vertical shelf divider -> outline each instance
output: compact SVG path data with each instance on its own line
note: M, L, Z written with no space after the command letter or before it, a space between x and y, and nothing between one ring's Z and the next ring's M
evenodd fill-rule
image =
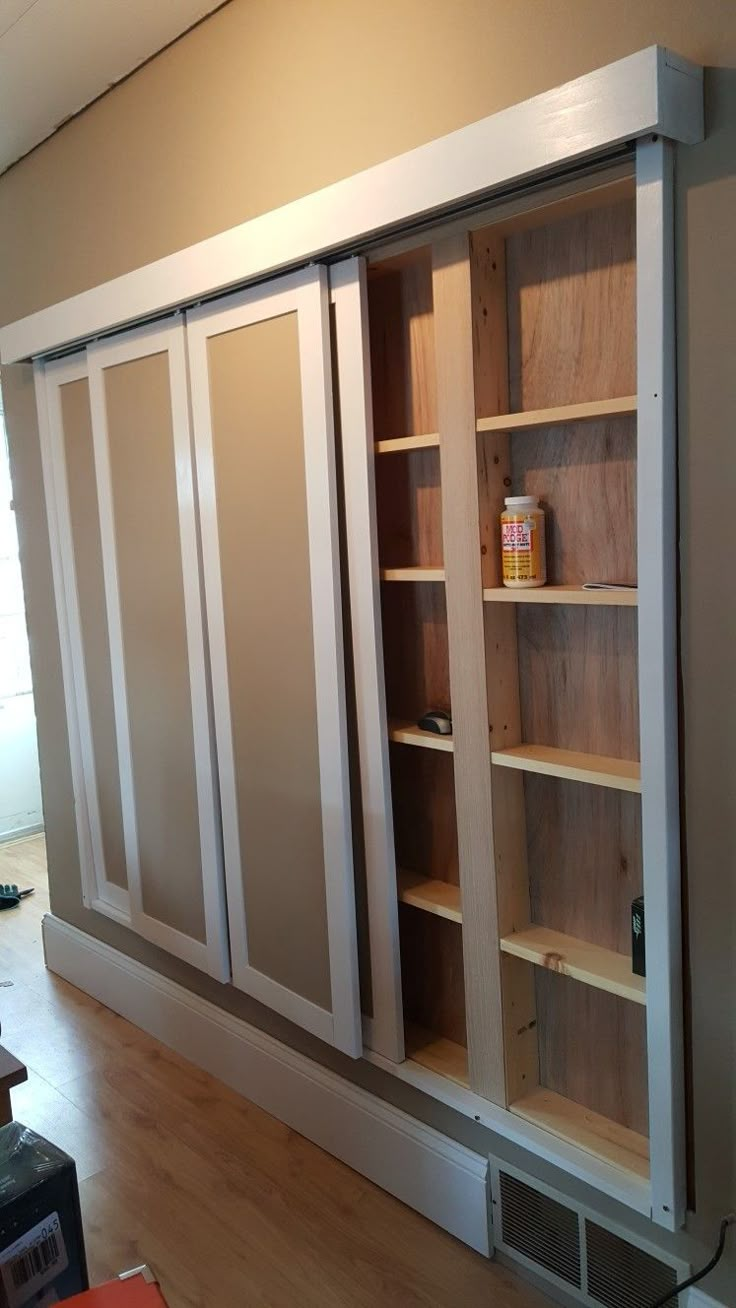
M477 413L485 419L509 411L508 328L506 302L506 251L503 233L486 230L471 237L473 332L475 347L475 397ZM526 824L523 775L494 767L491 772L491 788L498 928L500 936L528 925L531 918L527 857ZM492 750L511 747L522 741L517 641L517 614L515 605L484 606L485 668L489 734ZM500 964L503 1007L506 1102L511 1105L539 1084L539 1070L534 973L522 960L502 955ZM511 484L511 438L507 431L486 431L477 436L477 471L479 492L481 564L484 587L501 586L499 507Z
M442 495L442 512L454 750L455 788L463 922L463 943L470 1088L498 1104L505 1104L503 1033L491 797L491 750L488 726L484 640L484 621L479 540L479 518L469 241L466 234L445 239L433 245L433 286Z

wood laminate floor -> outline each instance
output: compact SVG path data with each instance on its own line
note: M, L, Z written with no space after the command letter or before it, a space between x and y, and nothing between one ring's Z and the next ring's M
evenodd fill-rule
M29 1066L29 1082L13 1091L14 1116L73 1154L77 1163L92 1284L146 1261L158 1274L170 1308L456 1308L542 1308L548 1301L505 1269L482 1258L336 1160L89 997L44 970L40 923L49 906L43 836L0 846L0 880L35 886L35 894L17 909L0 913L0 1015L3 1044Z

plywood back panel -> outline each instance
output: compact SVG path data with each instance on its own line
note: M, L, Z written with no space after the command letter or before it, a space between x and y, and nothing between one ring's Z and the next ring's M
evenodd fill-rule
M555 605L519 605L518 610L518 649L522 734L524 741L633 760L639 757L636 612L635 608Z
M387 703L389 716L415 721L430 708L450 709L450 694L446 603L444 585L436 582L408 583L385 582L382 586L382 611Z
M88 382L82 379L62 385L59 392L61 409L70 519L83 652L94 756L94 762L106 878L116 886L127 888L127 878L122 819L122 812L107 619L105 597Z
M453 760L450 754L397 744L391 746L391 776L397 865L426 877L459 884L458 850L454 789Z
M628 955L631 945L631 901L642 893L641 807L638 795L526 773L524 780L532 922Z
M399 908L404 1009L405 1021L415 1024L465 1047L467 1041L466 1032L462 929L458 924L403 904Z
M380 562L383 567L422 566L443 566L442 519L439 451L434 449L378 456L376 462L376 485L379 549Z
M289 314L213 337L209 343L210 390L227 658L249 960L254 968L323 1008L331 1008L308 538L297 317Z
M191 703L167 355L157 354L104 369L117 564L143 906L145 913L197 940L205 940L200 844Z
M537 495L545 512L548 581L552 584L581 584L592 581L635 585L637 580L636 549L636 427L633 417L619 417L611 419L516 432L510 438L510 481L504 495ZM503 507L503 494L494 506L499 514ZM492 438L492 434L480 438L485 446Z
M539 1084L645 1136L648 1129L646 1051L646 1013L642 1006L540 968L535 968L540 1075Z
M437 432L434 335L432 317L432 280L430 251L424 249L371 270L369 286L370 343L372 364L374 424L376 440Z
M506 242L510 397L512 410L533 409L631 394L636 391L635 270L635 213L633 200L624 200L612 206L594 208L546 225L512 234Z

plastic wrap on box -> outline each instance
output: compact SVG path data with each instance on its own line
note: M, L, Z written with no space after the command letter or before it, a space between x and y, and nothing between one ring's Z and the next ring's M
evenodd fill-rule
M46 1308L88 1288L88 1281L75 1165L73 1159L54 1145L20 1123L12 1122L0 1129L0 1308Z

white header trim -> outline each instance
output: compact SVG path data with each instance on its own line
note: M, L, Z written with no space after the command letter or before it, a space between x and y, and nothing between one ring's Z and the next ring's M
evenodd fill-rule
M5 364L41 355L96 335L338 251L349 253L360 243L422 217L441 214L518 181L584 160L652 132L685 143L695 143L703 137L702 69L655 45L247 222L0 329L0 361Z

